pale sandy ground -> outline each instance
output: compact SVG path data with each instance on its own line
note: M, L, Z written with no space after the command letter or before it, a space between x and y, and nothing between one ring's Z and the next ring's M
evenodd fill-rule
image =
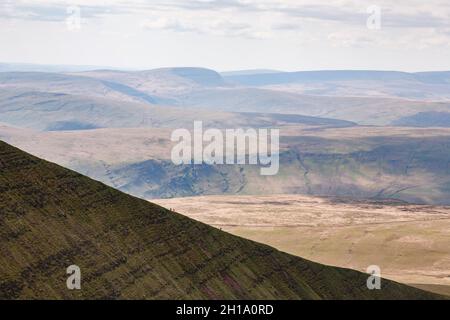
M365 271L369 265L379 265L384 277L437 292L450 294L450 207L380 203L368 201L355 201L294 195L277 195L275 196L209 196L156 200L152 201L203 222L220 228L234 234L273 246L283 251L322 263Z

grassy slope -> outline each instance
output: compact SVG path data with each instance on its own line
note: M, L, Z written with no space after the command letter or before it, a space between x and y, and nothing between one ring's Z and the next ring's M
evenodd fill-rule
M370 291L365 288L366 275L351 270L324 266L280 252L267 246L233 236L160 207L125 194L74 172L34 157L0 141L0 298L175 298L253 298L257 299L274 298L286 299L353 298L438 298L439 296L385 280L382 290ZM75 263L82 269L82 291L70 291L66 289L66 267Z
M173 208L178 212L210 225L218 227L233 234L272 246L280 250L321 263L363 271L370 265L376 264L381 268L383 277L407 284L423 284L438 293L450 292L450 279L447 274L450 269L450 207L441 207L425 205L414 205L392 200L360 200L328 198L295 195L235 196L208 196L151 200L165 207Z

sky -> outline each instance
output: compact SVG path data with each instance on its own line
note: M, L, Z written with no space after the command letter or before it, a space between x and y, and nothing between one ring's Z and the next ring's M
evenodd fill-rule
M147 69L162 67L191 66L211 68L220 71L254 69L271 69L289 71L305 70L348 69L414 71L450 70L450 1L446 0L370 0L153 0L109 0L0 0L0 62L48 64L109 66L118 68Z

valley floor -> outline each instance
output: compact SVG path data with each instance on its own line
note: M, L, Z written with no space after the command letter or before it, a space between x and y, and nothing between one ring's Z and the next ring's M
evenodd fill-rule
M286 252L322 263L364 271L371 265L379 265L383 277L416 286L423 289L450 295L450 207L422 205L412 205L397 201L358 201L346 199L322 198L297 195L275 195L273 196L209 196L153 200L151 201L233 234L264 243Z

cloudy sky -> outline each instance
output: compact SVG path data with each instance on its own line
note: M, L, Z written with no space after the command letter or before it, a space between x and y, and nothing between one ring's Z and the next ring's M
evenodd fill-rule
M414 0L242 0L70 0L0 0L0 61L48 64L63 64L94 65L141 69L168 66L201 66L220 70L253 69L257 68L287 70L351 69L373 69L414 71L433 70L450 70L450 0Z

